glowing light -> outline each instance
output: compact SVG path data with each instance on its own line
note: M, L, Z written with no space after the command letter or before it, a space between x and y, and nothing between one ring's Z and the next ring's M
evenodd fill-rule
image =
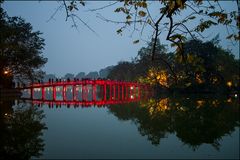
M199 84L203 83L203 79L202 81L201 76L200 74L196 74L195 78L198 84L199 82Z
M167 110L169 108L168 105L169 99L167 98L163 98L165 99L161 99L157 104L157 111L159 112Z
M134 96L132 95L129 97L132 99L134 99Z
M237 98L238 96L239 95L235 94L234 97Z
M9 73L8 71L4 71L4 73L5 75Z
M227 84L228 87L231 87L232 86L232 82L230 81L228 81Z
M232 99L230 98L226 100L228 101L226 102L231 103L232 101Z
M6 113L3 115L7 116L9 114Z
M201 107L201 105L202 107L205 102L202 100L197 100L197 108Z
M133 90L133 86L131 86L130 89Z

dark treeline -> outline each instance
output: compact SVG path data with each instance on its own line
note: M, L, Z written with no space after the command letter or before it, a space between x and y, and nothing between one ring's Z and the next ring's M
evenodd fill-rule
M239 87L239 59L235 59L231 51L223 49L219 44L218 36L217 36L210 41L202 42L204 41L192 39L183 44L184 49L183 55L179 55L168 51L165 45L160 44L159 39L157 42L155 61L151 61L151 53L153 41L148 44L147 47L142 47L139 51L137 56L130 62L119 62L111 71L107 78L119 80L137 81L151 84L162 90L165 89L184 92L224 92L229 91L229 89L236 91Z

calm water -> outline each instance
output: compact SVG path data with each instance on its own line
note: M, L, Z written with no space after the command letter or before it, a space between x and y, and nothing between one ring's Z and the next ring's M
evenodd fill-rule
M107 105L102 107L92 106L84 107L76 105L62 105L34 104L30 101L0 101L1 126L0 139L0 159L8 157L12 158L21 157L24 159L29 158L53 158L57 159L64 158L72 159L77 158L152 158L205 158L230 159L229 158L239 159L239 100L233 97L231 98L180 97L166 97L158 99L149 99L139 102L134 102L122 104Z

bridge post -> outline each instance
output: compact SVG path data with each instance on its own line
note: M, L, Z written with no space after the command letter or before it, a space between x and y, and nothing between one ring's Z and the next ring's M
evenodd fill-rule
M121 100L124 100L124 86L125 85L121 84L122 92L122 96Z
M45 87L43 87L41 88L42 92L42 100L45 100Z
M113 97L115 101L116 99L116 83L114 81L113 86Z
M82 97L82 101L84 101L84 84L80 85L82 86L81 89Z
M77 102L79 99L78 100L79 90L79 85L77 85L76 88L77 88L76 91L76 97L75 95Z
M62 93L63 101L66 101L66 85L63 85Z
M110 82L109 87L110 87L109 92L109 97L111 101L112 99L112 84L111 83L113 82Z
M74 98L72 98L74 102L75 100L75 85L73 83L72 88L72 97Z
M56 98L56 86L53 86L53 99L55 102Z
M130 91L129 95L130 94L129 98L132 99L133 94L132 96L133 92L133 88L134 90L132 83L129 84L130 88L129 86L130 90L129 93Z
M83 101L87 101L87 94L86 81L82 86L82 99Z
M118 87L118 100L120 100L120 83L119 82L117 83Z
M128 84L125 85L126 91L126 95L125 99L128 100L129 99L128 92Z
M95 101L96 101L96 86L95 81L93 85L92 83L92 98L93 96L92 100Z
M107 91L106 81L105 83L104 81L104 101L106 101L107 97L106 99L107 94L106 90Z

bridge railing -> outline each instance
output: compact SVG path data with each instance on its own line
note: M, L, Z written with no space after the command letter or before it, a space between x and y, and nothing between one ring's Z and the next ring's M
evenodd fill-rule
M46 94L45 95L46 88L52 88L52 93L53 101L57 101L57 93L56 88L58 87L62 87L62 101L67 102L65 101L69 101L67 98L67 87L71 87L72 89L72 101L80 101L77 97L79 96L79 93L81 93L81 100L83 102L92 101L95 103L98 101L104 100L105 101L109 100L109 102L114 101L120 100L122 101L132 99L137 99L139 100L143 93L151 93L151 87L148 85L135 82L116 81L114 80L95 80L85 79L85 80L63 81L62 81L39 83L29 84L31 85L21 88L24 90L29 89L30 91L30 99L35 100L40 98L34 98L34 92L36 89L41 90L41 100L43 101L47 101ZM97 90L98 85L100 88L101 93L102 91L103 98L99 100L97 100ZM89 91L89 85L91 89L91 95L92 99L90 101L88 97Z

